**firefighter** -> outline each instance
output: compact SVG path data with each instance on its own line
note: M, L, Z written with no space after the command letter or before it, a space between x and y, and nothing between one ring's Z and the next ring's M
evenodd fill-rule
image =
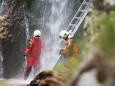
M72 56L70 57L77 57L78 53L78 47L76 43L73 43L72 45L72 40L73 42L72 38L69 38L69 32L65 30L63 30L60 32L60 36L59 34L60 38L61 38L65 40L66 44L65 43L66 47L65 48L60 50L60 54L65 57L68 52L70 53L71 52L72 52ZM72 46L72 49L71 49L68 47ZM68 63L72 62L70 61L70 59ZM72 51L70 51L70 50L71 50Z
M24 79L25 81L28 77L32 69L32 65L34 68L34 76L36 72L36 71L40 66L40 56L42 48L45 48L47 51L47 47L46 49L43 39L41 37L41 32L39 30L35 30L32 37L29 42L25 50L25 55L26 67L24 71Z

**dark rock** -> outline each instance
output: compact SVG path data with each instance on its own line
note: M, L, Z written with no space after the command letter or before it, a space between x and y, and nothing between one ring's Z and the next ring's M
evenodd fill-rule
M41 72L30 82L31 83L26 86L66 86L63 81L63 78L58 76L59 75L54 74L54 71L50 70L45 70Z
M17 77L18 74L23 72L20 71L23 63L23 57L24 59L23 55L25 44L24 46L26 38L24 22L23 10L21 6L19 7L18 8L15 4L15 0L5 0L6 4L4 4L4 12L3 16L0 16L0 40L2 48L2 54L4 59L3 64L4 71L3 72L3 76L4 78L8 78Z

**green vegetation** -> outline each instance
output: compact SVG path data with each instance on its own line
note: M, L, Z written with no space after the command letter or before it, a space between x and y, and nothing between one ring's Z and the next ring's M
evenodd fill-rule
M111 11L109 14L105 12L100 13L98 12L93 13L91 17L93 17L96 19L92 20L92 22L89 27L88 30L93 32L92 34L91 32L90 39L93 39L93 41L91 41L92 45L94 46L92 47L97 47L101 48L103 52L105 55L105 57L110 58L111 56L111 58L115 57L114 50L115 52L115 23L114 25L115 19L114 20L115 16L115 11Z
M80 51L78 56L76 57L78 58L73 59L71 63L69 64L63 65L59 65L54 69L58 72L65 75L68 75L68 80L70 80L70 77L76 73L78 68L77 68L81 62L83 58L87 55L88 52L90 52L90 50L100 49L104 55L105 58L104 59L108 61L109 60L115 60L115 11L111 11L108 13L105 11L95 11L90 14L92 15L89 15L89 18L91 18L91 21L89 21L89 24L87 28L86 33L87 35L84 37L77 43L79 47ZM71 52L67 52L71 54ZM70 48L71 49L71 45Z

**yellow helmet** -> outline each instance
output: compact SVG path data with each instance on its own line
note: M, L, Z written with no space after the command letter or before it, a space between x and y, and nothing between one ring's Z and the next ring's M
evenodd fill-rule
M35 38L36 37L40 37L41 36L41 32L39 30L35 30L33 34Z
M68 31L64 30L61 31L59 36L61 37L59 38L64 38L68 37L69 33Z

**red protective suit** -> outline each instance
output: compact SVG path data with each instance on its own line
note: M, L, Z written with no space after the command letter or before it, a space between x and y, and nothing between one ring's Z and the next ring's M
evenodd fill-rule
M27 55L26 61L27 65L26 63L26 68L24 72L24 77L27 78L28 77L30 72L31 72L32 66L34 66L34 73L35 73L37 68L39 68L40 64L40 58L41 50L45 45L44 46L44 42L41 38L37 38L37 39L33 37L32 37L28 45L25 50L25 55Z

